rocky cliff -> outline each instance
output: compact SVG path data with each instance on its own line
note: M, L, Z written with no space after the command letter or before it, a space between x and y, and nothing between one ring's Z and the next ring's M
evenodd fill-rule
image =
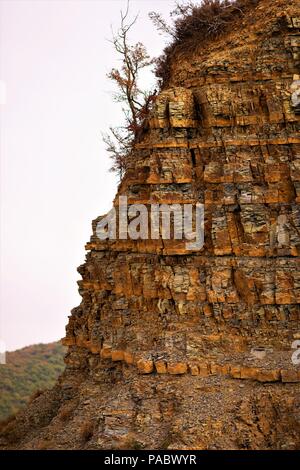
M131 157L114 203L117 213L119 196L127 196L129 204L164 204L203 203L205 211L205 240L202 250L187 250L185 240L99 240L95 229L101 217L93 222L93 234L87 246L86 262L78 269L83 279L78 284L83 303L72 311L64 344L69 347L65 360L66 369L54 389L40 396L4 429L1 442L5 448L71 448L288 449L300 448L300 366L292 362L292 345L300 336L300 276L299 265L300 243L300 148L299 125L300 108L299 45L300 12L296 0L261 0L254 6L217 41L208 41L188 53L180 52L172 58L169 84L158 94L153 110Z

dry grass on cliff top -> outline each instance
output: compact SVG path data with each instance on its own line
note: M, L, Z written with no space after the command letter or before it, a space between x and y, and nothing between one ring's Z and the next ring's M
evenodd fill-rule
M209 40L216 38L229 30L233 23L236 24L245 15L246 11L257 6L261 0L203 0L200 5L193 2L186 4L178 4L175 10L171 14L173 21L173 26L169 27L163 25L164 21L156 14L156 18L152 18L159 29L166 33L170 34L172 39L169 45L164 49L163 54L156 60L156 75L159 79L162 87L168 84L170 77L170 73L171 61L176 54L183 51L188 54Z

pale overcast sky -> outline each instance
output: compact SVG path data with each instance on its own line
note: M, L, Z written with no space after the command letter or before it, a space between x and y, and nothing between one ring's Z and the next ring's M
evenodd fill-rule
M1 322L0 340L4 341L7 351L35 343L54 341L64 336L67 319L71 309L80 303L76 282L80 277L75 268L84 262L85 253L84 246L91 234L91 220L109 210L117 187L116 177L109 172L110 163L101 140L101 132L120 122L120 112L117 104L113 103L111 93L113 88L105 75L116 62L116 57L109 41L111 24L118 26L120 9L126 7L126 0L34 0L0 0L0 71L1 89L6 86L6 103L0 105L1 173ZM145 43L151 55L159 55L166 40L157 33L147 15L152 10L161 11L166 17L174 5L173 0L131 0L131 12L141 11L131 39ZM149 89L154 84L153 79L149 76Z

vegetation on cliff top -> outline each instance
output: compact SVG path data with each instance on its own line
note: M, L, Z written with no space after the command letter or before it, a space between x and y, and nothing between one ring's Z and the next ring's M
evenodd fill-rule
M204 0L196 2L191 1L185 2L180 1L176 2L176 7L171 13L172 23L170 26L158 12L152 12L148 15L152 20L154 24L161 33L166 34L171 38L170 42L165 48L162 54L156 61L156 68L155 72L161 87L167 86L170 79L170 69L172 58L181 52L190 53L207 41L216 38L227 31L231 24L240 20L244 15L247 9L253 7L258 4L260 0Z
M65 353L65 349L60 342L33 345L13 352L6 353L6 364L0 365L0 421L13 414L26 405L31 396L41 390L52 387L60 373L64 370L64 365L63 358Z
M120 25L116 32L112 32L112 43L115 51L121 62L121 66L110 71L108 77L116 87L117 91L114 95L115 101L121 103L124 117L123 125L109 128L109 133L102 135L108 153L112 161L111 171L116 172L121 180L124 174L131 154L137 142L142 135L145 123L156 97L156 89L152 92L144 90L140 85L140 71L155 64L155 74L158 79L158 89L168 86L171 74L171 62L180 53L190 53L207 41L217 37L228 30L231 24L240 20L248 8L255 6L261 0L203 0L195 2L190 1L175 1L176 8L170 13L171 19L171 25L157 12L150 12L149 16L160 33L166 34L170 39L161 56L156 59L151 59L144 45L140 42L134 45L130 44L128 36L138 17L129 20L129 0L125 12L120 11Z

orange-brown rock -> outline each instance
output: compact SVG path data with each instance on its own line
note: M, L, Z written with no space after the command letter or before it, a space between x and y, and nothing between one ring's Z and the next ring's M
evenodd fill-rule
M154 367L153 366L153 361L151 360L139 359L137 362L137 367L140 373L147 374L151 374L149 373L153 372Z
M161 360L157 361L155 361L155 367L158 374L163 374L167 373L167 366L165 362Z
M167 368L167 370L169 374L178 375L185 374L187 371L187 364L185 363L180 362L178 363L168 363Z
M257 379L261 382L274 382L280 380L281 375L280 374L280 370L276 369L274 370L261 370L258 372Z
M124 351L124 360L128 365L133 364L134 364L134 356L131 352L127 351Z
M125 360L124 355L124 351L120 350L116 350L111 352L111 357L112 361L121 361Z

